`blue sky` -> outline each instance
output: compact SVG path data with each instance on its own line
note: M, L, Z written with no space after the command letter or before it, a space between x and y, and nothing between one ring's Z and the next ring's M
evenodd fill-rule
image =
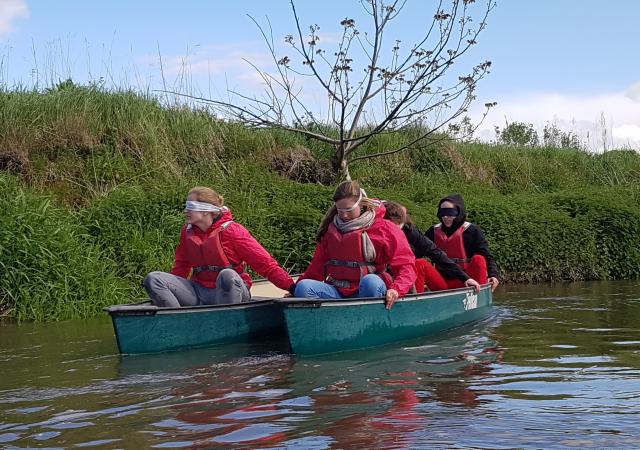
M246 59L268 68L269 59L258 29L246 15L252 15L264 24L269 17L277 42L294 31L288 2L284 0L205 1L201 0L168 1L152 0L98 2L74 0L0 0L0 81L9 87L20 84L45 86L56 80L71 77L80 83L103 78L107 85L140 89L156 89L165 86L211 97L223 96L228 86L246 91L258 88L255 72L242 60ZM532 123L540 130L546 122L554 122L563 130L573 130L595 150L620 146L640 149L640 57L638 50L640 39L640 2L633 0L606 2L599 0L499 0L471 56L476 63L486 59L493 61L492 73L482 80L478 92L478 106L490 101L499 102L477 133L480 138L493 139L493 125L504 126L505 120ZM328 43L339 29L338 21L359 11L356 0L325 0L317 3L306 0L297 3L302 24L319 23ZM388 35L409 42L413 32L422 28L433 13L435 2L431 0L413 0L412 9L398 19L400 26ZM481 108L472 108L472 114L478 115Z

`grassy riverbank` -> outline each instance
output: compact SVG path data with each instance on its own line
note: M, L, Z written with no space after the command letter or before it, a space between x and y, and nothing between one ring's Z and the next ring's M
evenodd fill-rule
M209 185L223 194L236 215L285 267L295 272L303 270L313 252L313 236L333 191L326 147L284 132L248 129L216 120L205 111L163 107L155 100L130 92L110 92L64 83L46 93L0 91L0 205L5 213L0 218L0 309L4 315L21 319L52 320L97 315L108 304L127 302L144 295L140 284L147 271L169 269L182 221L181 209L187 190L194 185ZM577 150L503 147L469 143L441 145L354 165L351 175L362 182L370 195L404 202L422 229L434 222L437 200L446 193L460 192L466 196L470 218L485 230L506 282L636 278L640 275L640 155L632 151L612 151L596 156ZM409 140L407 134L382 137L370 144L368 152L391 147L393 141Z

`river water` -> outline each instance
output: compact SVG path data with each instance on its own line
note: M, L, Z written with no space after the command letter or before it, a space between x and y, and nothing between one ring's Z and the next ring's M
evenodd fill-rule
M494 296L494 313L486 320L441 335L375 349L303 359L286 353L284 342L228 346L144 356L119 356L109 318L51 324L0 325L0 448L285 448L289 449L374 448L640 448L640 281L502 286Z

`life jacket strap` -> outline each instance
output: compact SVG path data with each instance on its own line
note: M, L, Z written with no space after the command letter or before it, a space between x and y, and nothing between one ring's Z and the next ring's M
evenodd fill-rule
M450 258L452 261L458 264L465 263L469 263L471 262L471 258Z
M325 263L325 274L326 282L336 287L345 289L351 287L352 282L348 280L337 279L331 276L326 276L326 267L330 265L333 266L339 266L352 268L360 270L360 278L368 274L372 274L377 273L375 264L368 262L351 261L331 259Z
M204 265L202 266L193 267L192 271L194 275L204 271L209 271L220 272L225 269L231 269L234 267L230 265L226 266Z
M375 264L367 262L350 261L331 259L326 262L325 265L340 266L352 268L365 268L371 273L375 273Z

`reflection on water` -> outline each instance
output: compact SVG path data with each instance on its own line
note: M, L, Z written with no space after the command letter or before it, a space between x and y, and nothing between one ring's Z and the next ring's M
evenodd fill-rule
M284 342L228 346L154 355L118 356L108 319L41 325L0 325L0 447L99 448L367 448L640 448L640 432L637 423L640 410L640 283L618 282L541 286L508 286L497 293L495 313L485 321L440 335L437 339L421 339L378 349L301 359L286 353Z

